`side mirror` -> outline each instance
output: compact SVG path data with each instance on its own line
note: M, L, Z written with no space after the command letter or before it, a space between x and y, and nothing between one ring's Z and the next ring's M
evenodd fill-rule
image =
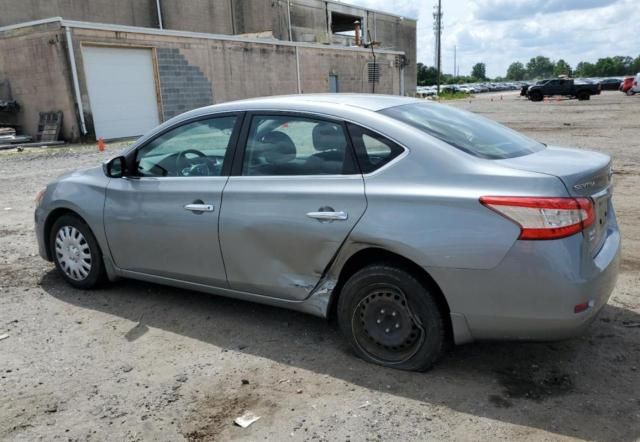
M112 178L121 178L124 176L125 166L125 156L117 156L103 163L103 170L106 176Z

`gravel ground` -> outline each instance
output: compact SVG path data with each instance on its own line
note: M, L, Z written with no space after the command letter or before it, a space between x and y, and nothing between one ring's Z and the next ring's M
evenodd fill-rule
M406 373L367 364L354 357L332 323L293 312L140 282L122 281L91 293L67 287L50 264L38 258L33 227L33 196L46 182L70 169L97 164L124 145L109 145L106 153L98 153L94 146L0 152L0 334L10 335L0 343L0 440L327 440L565 440L632 441L640 439L640 197L639 121L640 99L611 92L587 102L567 101L532 104L511 93L487 95L451 103L497 120L544 142L599 150L614 156L616 190L614 200L624 237L622 268L617 287L600 317L583 337L556 343L476 343L456 348L428 373ZM249 409L262 417L246 430L233 425L233 419Z

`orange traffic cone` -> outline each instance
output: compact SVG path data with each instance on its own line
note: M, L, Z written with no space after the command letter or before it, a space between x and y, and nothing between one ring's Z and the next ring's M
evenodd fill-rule
M100 136L97 143L98 149L100 152L104 152L105 148L105 143L103 138L101 137Z

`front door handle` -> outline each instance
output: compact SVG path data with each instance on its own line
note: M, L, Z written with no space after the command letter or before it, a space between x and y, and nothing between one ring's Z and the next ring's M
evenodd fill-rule
M196 212L213 212L214 210L214 206L209 204L205 204L191 203L193 204L188 204L184 206L184 209L189 211Z
M337 220L342 221L348 219L348 213L341 211L319 211L315 212L309 212L306 214L308 217L316 219L320 221L333 221Z

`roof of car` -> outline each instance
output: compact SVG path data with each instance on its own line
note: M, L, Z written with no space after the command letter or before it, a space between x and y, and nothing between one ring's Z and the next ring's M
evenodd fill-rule
M329 93L325 94L306 94L275 96L254 98L224 103L210 107L217 109L227 107L234 108L238 110L247 109L255 107L273 106L279 108L286 109L288 105L313 104L327 104L344 105L366 109L372 111L378 111L387 108L421 101L414 98L390 95L372 94L338 93Z

